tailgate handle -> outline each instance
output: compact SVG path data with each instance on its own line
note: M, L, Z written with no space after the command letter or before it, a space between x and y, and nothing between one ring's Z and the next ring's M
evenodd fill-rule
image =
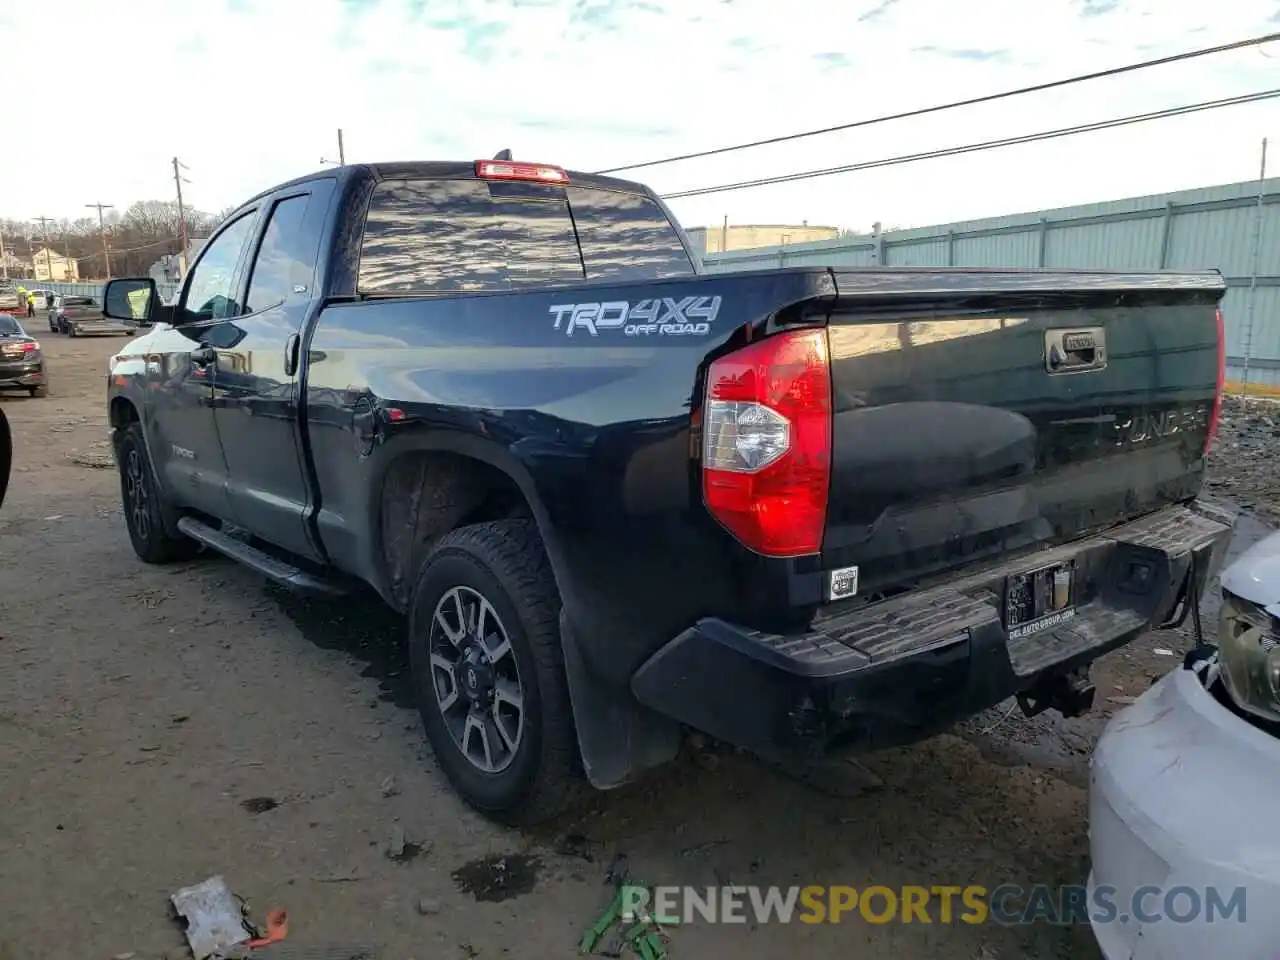
M1087 328L1055 329L1045 331L1045 363L1049 374L1077 373L1100 370L1106 367L1107 358L1105 329L1100 327Z

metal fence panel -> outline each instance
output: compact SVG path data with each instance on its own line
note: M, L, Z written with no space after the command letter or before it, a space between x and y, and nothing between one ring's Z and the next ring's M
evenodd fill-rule
M1238 379L1243 373L1245 352L1248 348L1250 382L1280 385L1280 177L1259 183L1255 181L1038 212L888 232L880 236L855 235L832 241L707 255L704 261L709 272L762 269L772 266L918 266L1053 267L1093 269L1219 269L1230 284L1223 306L1226 325L1229 378Z
M62 295L90 296L101 300L105 284L89 282L51 282L31 280L15 280L15 284L21 285L27 289L48 289ZM168 302L178 293L179 284L157 283L157 290L164 301Z

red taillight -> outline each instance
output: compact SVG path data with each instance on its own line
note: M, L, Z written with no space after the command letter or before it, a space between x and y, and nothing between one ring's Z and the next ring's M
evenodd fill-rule
M1217 434L1220 422L1225 387L1226 367L1226 349L1224 319L1220 308L1216 312L1216 318L1218 349L1218 367L1215 393L1211 408L1203 453L1208 456Z
M768 556L798 556L820 552L824 530L831 469L832 398L825 330L813 329L782 333L751 344L710 364L703 421L703 498L712 515L751 550Z
M566 184L570 181L565 169L552 165L523 162L486 160L477 160L475 166L475 176L485 179L498 180L531 181L547 183Z
M31 341L29 342L25 342L22 346L23 352L34 352L40 349L40 345L38 341Z

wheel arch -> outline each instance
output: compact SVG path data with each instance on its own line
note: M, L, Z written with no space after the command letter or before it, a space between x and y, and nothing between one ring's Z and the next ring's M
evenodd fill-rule
M514 515L508 505L532 517L549 559L559 589L563 590L565 569L548 513L529 469L510 450L495 441L473 435L432 431L395 436L377 449L365 523L370 533L370 558L379 592L398 609L405 609L418 562L433 540L462 525Z
M457 456L504 477L521 494L542 541L561 601L560 638L580 758L589 781L599 789L610 789L630 781L645 770L669 761L679 749L679 725L639 705L627 687L603 683L592 671L582 655L574 627L567 615L576 585L561 542L535 480L527 466L505 446L486 438L454 433L425 433L400 436L376 449L377 467L373 474L367 523L372 543L370 560L380 579L371 581L391 606L404 610L406 604L397 598L388 574L382 510L387 498L397 493L387 484L419 456ZM455 515L451 525L442 524L436 536L469 522L461 504L452 504ZM408 554L410 565L421 554Z

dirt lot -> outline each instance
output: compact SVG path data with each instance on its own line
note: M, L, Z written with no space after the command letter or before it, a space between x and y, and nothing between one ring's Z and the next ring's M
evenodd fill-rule
M103 422L106 359L122 341L47 338L53 394L44 399L5 398L17 443L15 474L0 526L0 604L0 960L187 956L166 899L178 887L221 873L260 918L273 906L288 908L290 929L285 945L257 951L264 957L385 958L568 957L609 896L602 877L616 852L628 854L633 874L657 883L869 884L1078 883L1087 872L1086 798L1087 748L1107 716L1177 662L1154 649L1186 650L1186 635L1147 636L1102 665L1098 713L1084 720L1025 719L1003 706L947 737L866 759L881 788L843 800L801 785L733 752L693 748L668 771L544 830L527 834L495 828L464 808L447 787L427 751L407 689L397 620L373 603L310 603L285 596L234 564L212 556L174 568L147 568L133 557L125 532ZM923 924L870 925L857 919L838 925L686 926L673 931L672 959L703 957L932 958L1096 957L1088 930ZM1274 479L1260 474L1226 491L1246 502L1272 502ZM506 872L505 895L493 899L469 891L498 861ZM1274 424L1237 421L1229 440L1275 436ZM388 838L400 828L410 844L398 862L387 858ZM1240 539L1253 539L1263 527L1246 517Z

